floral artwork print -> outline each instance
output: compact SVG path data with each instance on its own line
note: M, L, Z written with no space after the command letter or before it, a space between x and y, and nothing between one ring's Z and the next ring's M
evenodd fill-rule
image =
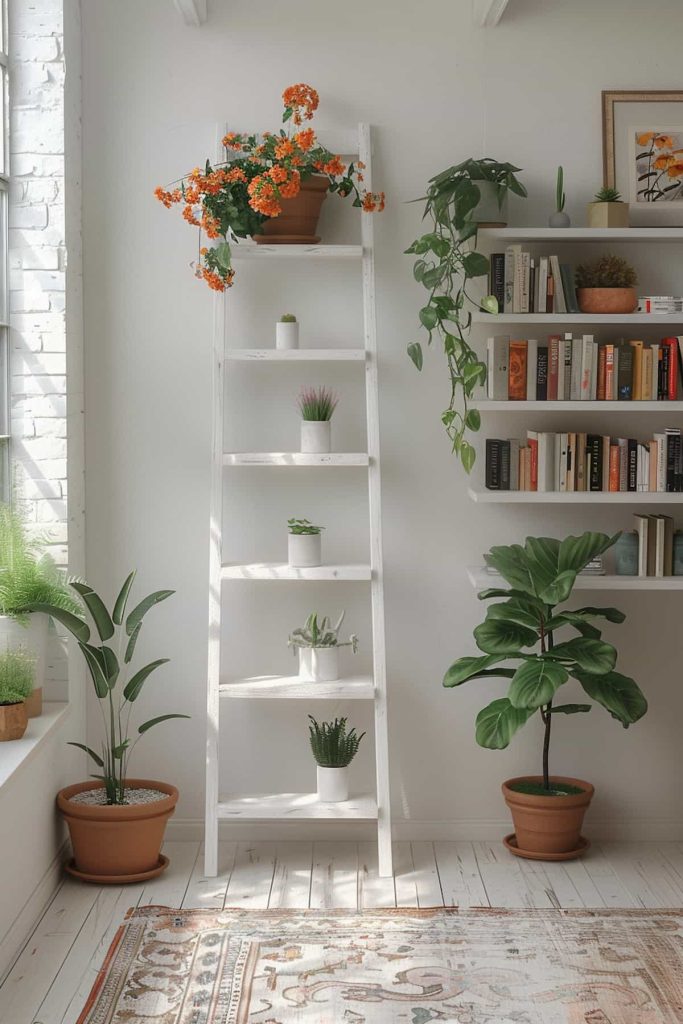
M638 203L669 202L683 199L683 128L672 129L634 130L635 152L635 169L636 177L635 198Z

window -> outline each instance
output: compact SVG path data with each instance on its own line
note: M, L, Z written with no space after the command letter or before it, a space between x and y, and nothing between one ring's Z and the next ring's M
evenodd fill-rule
M9 445L10 423L9 398L9 304L8 240L9 140L9 76L7 0L0 0L0 71L2 79L0 86L0 105L1 119L0 142L0 498L7 500L9 496Z

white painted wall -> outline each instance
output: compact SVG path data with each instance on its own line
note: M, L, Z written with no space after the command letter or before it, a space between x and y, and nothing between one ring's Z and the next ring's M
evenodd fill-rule
M189 822L202 816L211 296L190 274L197 240L181 220L155 203L151 192L214 153L214 124L276 129L281 88L300 80L321 92L320 128L350 127L363 118L377 126L376 184L387 191L389 205L376 224L388 651L393 799L399 834L499 835L505 815L498 789L503 777L539 768L539 725L529 727L506 753L483 752L473 741L473 721L478 708L501 690L494 681L453 693L441 689L441 675L454 657L475 651L470 632L482 612L463 572L489 546L535 534L630 526L622 512L478 508L467 501L465 476L450 454L439 420L447 388L439 353L432 353L421 379L405 357L405 344L417 337L416 316L422 297L403 250L420 229L420 205L410 205L430 175L468 155L491 155L521 164L531 199L511 204L514 222L544 224L553 204L555 165L564 164L569 214L581 225L585 204L601 182L600 89L605 88L671 88L683 25L683 11L670 3L554 3L515 0L497 30L473 29L469 3L435 0L416 5L352 0L341 9L307 0L214 0L206 26L185 28L169 0L90 0L84 6L84 240L86 349L88 576L111 597L132 565L140 568L141 588L176 587L178 596L150 614L143 654L174 659L148 686L143 712L186 711L194 721L161 727L139 750L138 773L171 779L182 789L177 819ZM630 625L608 631L621 647L621 667L641 681L652 705L648 717L627 733L601 712L556 726L554 768L595 782L594 829L645 836L681 834L680 774L679 597L620 595ZM362 476L357 470L318 475L239 470L229 477L226 556L273 559L284 552L283 522L292 513L325 522L329 557L362 557L366 542ZM270 345L272 321L292 308L312 344L353 344L359 340L359 312L350 269L295 269L260 279L254 266L241 270L229 301L239 344ZM230 667L237 672L287 669L286 634L310 608L348 608L348 624L364 638L359 664L367 662L369 617L366 595L356 584L337 589L250 585L229 592L226 635L241 641ZM338 439L352 447L363 444L359 378L351 367L332 373L250 367L238 370L228 403L238 418L227 445L277 449L296 446L295 395L299 382L336 382L343 395L335 423ZM306 745L305 709L272 704L235 708L224 732L225 788L247 790L312 787L313 771ZM324 238L338 240L355 232L354 212L331 197L323 217ZM372 778L369 741L354 770L358 786ZM367 710L352 709L354 723L367 727ZM663 278L680 287L678 271L667 269Z

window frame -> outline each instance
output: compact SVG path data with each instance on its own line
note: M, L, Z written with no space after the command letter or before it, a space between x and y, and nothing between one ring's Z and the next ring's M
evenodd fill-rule
M10 91L8 0L0 0L0 62L2 117L1 133L2 155L0 162L0 476L0 498L5 501L10 500L11 391L10 348L9 265L9 200L10 178Z

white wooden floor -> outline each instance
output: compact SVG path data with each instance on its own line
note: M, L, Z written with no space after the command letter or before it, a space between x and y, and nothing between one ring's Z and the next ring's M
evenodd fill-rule
M168 842L164 849L172 863L164 875L148 884L101 888L65 880L0 990L0 1021L4 1024L74 1024L92 986L102 960L127 909L134 905L159 904L177 907L314 908L361 908L454 906L650 908L683 906L683 843L596 844L582 860L559 865L517 860L497 842L399 842L394 845L395 878L378 878L375 843L242 842L221 844L219 878L208 880L203 877L203 860L199 843Z

